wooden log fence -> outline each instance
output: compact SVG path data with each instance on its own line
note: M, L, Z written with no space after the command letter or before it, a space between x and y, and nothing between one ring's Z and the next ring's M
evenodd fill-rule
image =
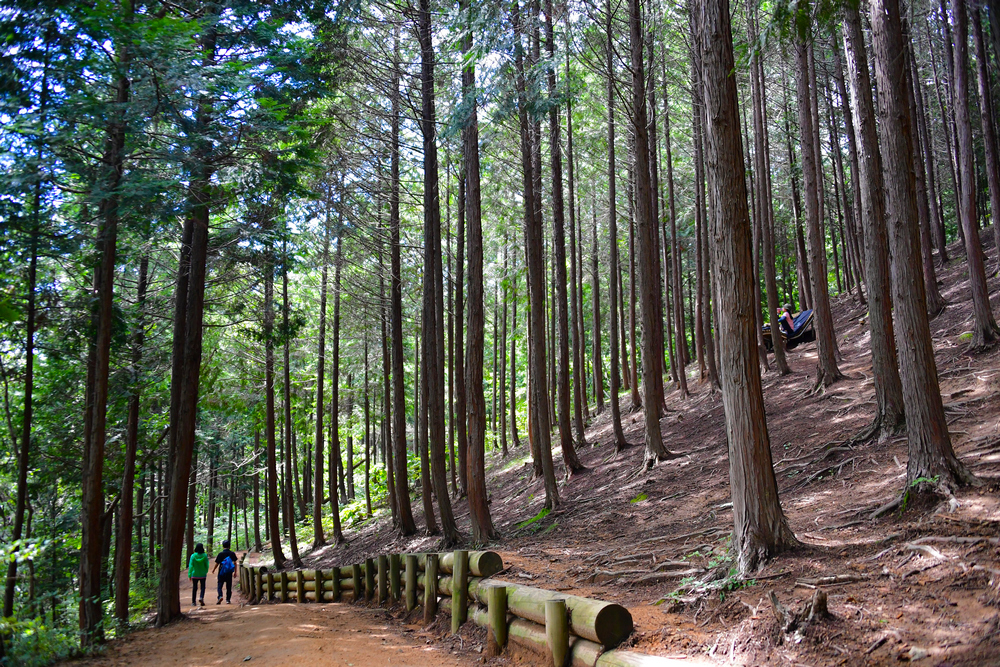
M444 553L392 554L367 559L363 562L330 569L271 572L264 566L246 565L244 556L238 565L240 590L251 604L270 602L334 602L374 600L378 603L403 603L408 612L422 604L425 624L432 622L437 614L440 598L449 598L452 632L457 633L462 623L469 620L487 628L490 642L500 651L511 641L543 655L556 667L662 667L670 663L665 659L615 649L634 630L631 614L622 605L490 579L504 568L500 554L488 551L455 551Z

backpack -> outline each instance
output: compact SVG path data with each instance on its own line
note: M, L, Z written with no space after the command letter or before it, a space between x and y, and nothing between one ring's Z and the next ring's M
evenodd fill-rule
M235 570L235 564L231 558L227 558L223 560L220 566L219 573L221 575L227 575L233 573Z

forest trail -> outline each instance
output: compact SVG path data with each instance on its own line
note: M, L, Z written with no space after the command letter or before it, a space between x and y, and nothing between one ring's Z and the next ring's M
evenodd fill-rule
M296 666L305 664L354 667L421 666L461 667L480 663L470 652L452 653L448 646L428 640L417 626L402 626L383 610L341 603L296 605L284 604L245 605L235 589L232 604L215 605L216 576L210 573L206 585L206 606L193 608L190 604L190 584L184 572L181 581L181 602L186 618L165 628L141 630L111 644L103 655L68 663L80 667L121 667L135 665L146 667L205 667L243 664L273 667Z

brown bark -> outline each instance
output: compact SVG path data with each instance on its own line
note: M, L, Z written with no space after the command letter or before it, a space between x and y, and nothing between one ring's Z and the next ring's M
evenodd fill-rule
M392 443L394 471L395 494L399 515L399 531L405 537L417 532L410 504L407 465L406 430L406 408L404 366L404 346L402 322L402 292L400 218L400 108L399 81L400 77L399 30L397 25L394 34L394 46L391 105L390 184L390 262L391 278L390 285L393 395L392 418ZM458 439L461 444L461 426Z
M108 126L103 164L104 171L101 186L105 194L100 203L100 219L96 248L101 263L95 269L94 358L92 394L89 398L89 431L83 454L81 506L80 589L80 618L81 642L84 646L103 641L102 616L102 553L104 549L101 522L104 511L103 475L105 454L114 292L114 277L121 196L118 190L124 171L125 131L124 107L129 101L130 81L127 76L130 58L127 42L119 47L119 69L121 73L116 83L115 110ZM124 8L127 22L134 9L127 1Z
M339 544L344 541L341 525L338 495L338 470L340 466L341 454L339 430L340 385L340 336L341 274L343 259L343 223L344 191L341 186L339 193L336 250L334 262L334 309L332 339L332 364L330 417L331 461L329 473L329 499L334 525L333 543ZM276 522L268 525L275 526Z
M546 494L545 507L553 510L559 503L558 490L553 469L550 433L549 403L546 394L546 365L544 341L545 322L544 301L544 266L542 240L542 225L536 205L540 195L536 190L528 114L528 100L525 81L521 36L522 28L518 0L511 3L515 42L516 81L521 145L522 167L525 195L525 240L530 310L529 321L529 364L531 376L529 380L530 399L529 426L541 462Z
M570 347L565 240L565 215L563 195L560 106L552 103L549 113L549 125L553 227L552 243L554 270L554 311L556 371L556 410L564 465L568 476L583 469L574 447L571 423L570 366ZM547 74L548 92L550 98L556 95L554 18L552 0L546 0L545 11L545 36L549 62Z
M582 360L582 303L577 291L582 292L582 285L578 285L578 261L582 268L583 255L578 253L577 232L579 228L582 237L582 226L578 228L575 202L576 192L573 141L573 113L572 96L567 98L567 162L570 232L570 274L569 278L570 340L573 360L573 424L577 446L582 446L586 444L585 430L583 418L586 380ZM570 78L570 52L568 44L570 27L568 11L566 17L566 79Z
M763 87L764 79L763 72L762 55L759 51L754 53L751 65L751 94L753 106L754 141L754 154L756 169L758 176L756 183L758 193L757 198L761 212L763 257L767 305L775 364L780 375L784 376L791 373L786 358L784 341L779 332L779 313L782 306L778 296L775 267L774 244L774 223L773 192L771 183L766 111ZM755 9L754 15L750 17L751 39L756 42L758 19Z
M600 414L604 409L603 363L601 328L599 256L597 236L596 201L596 191L592 190L593 194L592 211L591 291L592 301L592 344L591 357L593 393L596 406L595 413Z
M132 334L132 383L126 427L126 444L116 545L115 578L115 616L121 623L127 623L129 618L129 595L132 555L133 501L136 460L138 445L141 389L142 385L140 371L145 335L145 303L148 284L148 256L143 256L140 262L137 289L137 315Z
M465 204L468 229L468 271L467 334L464 384L467 396L467 414L463 416L468 424L468 469L466 475L472 537L473 543L482 544L496 537L496 533L489 510L485 472L486 405L483 390L483 362L485 338L484 325L484 245L482 219L477 95L474 67L470 62L462 70L462 88L469 114L463 126L463 152L466 188ZM472 49L472 31L468 30L462 45L463 53ZM470 0L462 0L462 9L467 23L472 23L468 12L472 11ZM496 355L494 355L494 372L496 365Z
M209 206L214 165L209 162L208 146L199 143L193 152L194 173L186 198L190 205L190 211L185 221L176 291L171 389L170 451L167 506L163 508L164 521L158 594L156 626L162 626L180 617L179 581L186 514L184 510L194 448L202 346L202 328L209 226ZM214 67L217 32L213 18L209 16L200 43L203 67ZM213 111L211 101L206 95L199 98L195 121L195 135L199 136L208 129Z
M939 75L934 44L930 29L930 21L926 21L924 26L927 34L929 55L934 79L935 95L938 105L948 158L948 175L951 181L951 190L956 198L956 207L959 188L956 162L952 147L953 141L953 123L941 91L941 83ZM949 259L946 248L946 242L943 218L940 227L936 231L935 238L942 264L946 264Z
M266 477L269 512L268 518L271 547L276 569L283 569L286 561L280 541L281 531L279 524L279 506L276 431L274 376L274 319L273 288L274 258L269 252L265 265L265 300L264 311L265 361L265 401ZM214 476L210 462L209 498L212 498L212 481ZM212 505L210 500L210 514Z
M954 455L942 403L924 297L923 283L918 266L920 250L918 232L912 221L917 217L916 189L914 177L912 127L906 87L905 59L898 57L906 50L897 0L872 0L872 40L878 91L880 144L885 166L886 209L892 254L893 301L900 349L900 372L906 409L906 422L908 441L907 492L919 485L918 491L930 485L951 488L976 481ZM959 25L955 36L963 37L964 28Z
M326 322L330 235L330 211L332 195L328 184L325 210L321 281L320 286L320 303L317 360L316 413L316 428L315 432L313 498L312 510L313 528L313 550L326 544L322 523L322 508L324 497L324 465L325 455L324 438L325 434L324 425L324 391L326 352Z
M436 121L434 79L435 57L432 35L429 0L421 0L418 13L418 34L421 51L421 111L420 122L423 139L424 167L424 191L423 195L425 252L423 320L427 397L425 408L427 416L432 483L438 504L445 544L454 544L459 538L448 492L445 459L446 418L444 401L445 357L444 332L444 306L441 240L441 224L436 133ZM475 445L476 434L470 433L470 458ZM471 229L474 222L470 220L470 250L472 246ZM470 292L470 308L474 297ZM472 182L467 187L476 187Z
M657 357L662 356L656 348L656 293L659 288L659 280L654 270L655 244L651 241L656 229L652 208L652 185L649 167L649 140L647 132L646 95L643 56L643 34L639 0L629 0L630 56L632 79L632 128L635 139L636 203L637 232L639 251L639 299L642 323L642 370L644 417L644 439L645 445L644 466L648 469L657 462L675 456L664 447L659 422L660 401L656 388Z
M881 442L900 430L904 422L903 390L899 373L892 312L889 248L883 177L883 164L876 132L876 120L872 90L859 10L848 5L844 10L844 35L851 94L851 107L858 146L859 168L857 180L862 202L862 224L866 257L865 266L869 300L868 308L876 405L876 416L872 425L872 431Z
M1000 200L1000 155L998 155L998 147L988 64L988 57L982 25L981 8L976 4L970 4L977 65L976 67L981 125L986 162L985 166L989 187L990 207L995 245L994 252L1000 252Z
M739 570L745 577L756 570L763 560L797 544L781 509L771 456L759 370L753 343L755 325L752 278L751 233L739 122L728 0L702 0L698 41L703 55L705 102L708 121L706 128L707 165L716 206L711 224L713 257L720 284L728 287L718 290L720 359L722 370L722 392L729 446L730 474L735 525L733 545Z
M607 176L608 180L608 225L610 256L610 275L609 296L611 369L610 370L610 398L613 452L620 453L627 445L622 429L619 399L620 390L619 329L619 257L617 223L615 139L614 105L615 93L615 78L613 32L613 10L610 0L606 5L605 45L607 74L608 154Z
M468 468L468 428L466 415L468 414L468 395L466 386L465 371L464 327L463 316L465 312L465 281L464 277L466 244L466 200L467 194L466 167L459 176L458 193L458 212L457 262L456 277L457 282L456 297L456 312L460 314L456 319L456 411L459 416L457 427L459 480L459 496L467 494L468 488L467 472Z
M287 528L289 536L289 546L293 565L297 570L304 567L298 550L295 507L294 480L298 480L298 473L294 455L295 447L293 436L291 404L290 334L289 323L288 272L287 229L286 236L282 243L282 275L283 329L282 333L283 343L283 362L284 452L285 489L283 495L287 509Z
M955 41L954 59L954 103L959 169L960 193L958 210L964 237L970 289L972 294L973 335L968 348L973 351L985 349L997 342L999 331L991 309L978 224L973 141L970 114L970 100L968 86L968 19L966 9L966 0L952 0L952 17Z
M518 297L517 293L518 273L515 260L515 268L513 275L511 289L512 311L512 320L510 340L510 368L509 391L510 400L509 405L509 417L512 443L513 447L521 447L517 426L517 396L516 350L517 312Z
M914 153L913 158L918 215L919 235L921 248L922 268L926 294L928 313L933 318L943 310L945 303L938 287L934 266L930 226L930 213L922 153L919 134L917 130L917 110L913 88L910 65L912 58L908 29L904 26L904 44L906 48L906 65L903 70L907 80L906 88L912 123L911 139Z
M812 35L799 32L795 41L797 98L805 200L806 204L809 263L811 267L811 288L817 344L818 367L815 388L827 387L843 377L837 365L837 349L829 298L825 244L821 220L822 211L819 196L821 186L817 177L819 173L816 139L818 128L814 126L812 96L810 91L809 62L809 43ZM805 11L804 2L799 2L799 12Z

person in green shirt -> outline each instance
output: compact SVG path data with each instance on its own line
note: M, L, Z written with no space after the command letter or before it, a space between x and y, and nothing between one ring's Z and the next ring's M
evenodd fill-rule
M202 543L197 543L195 547L195 551L191 556L189 561L188 574L193 586L192 593L192 605L199 604L204 607L204 600L206 581L210 563L209 558ZM199 582L200 584L200 599L198 596Z

